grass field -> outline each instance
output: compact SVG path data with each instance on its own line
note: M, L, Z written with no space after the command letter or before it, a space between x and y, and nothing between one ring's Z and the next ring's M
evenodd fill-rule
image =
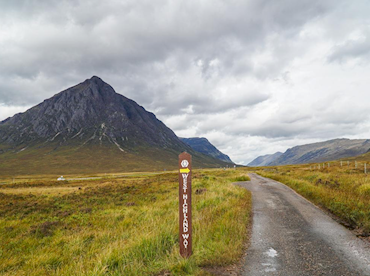
M188 259L180 258L178 250L178 173L144 174L137 174L111 177L110 175L95 180L58 182L43 176L26 182L20 178L14 183L0 185L0 275L166 275L208 275L204 267L224 266L235 263L240 259L246 240L251 209L251 197L248 191L230 183L238 179L247 179L242 170L200 170L193 173L193 255Z
M308 199L334 214L347 226L356 230L359 235L366 236L370 235L370 175L364 174L364 163L357 163L357 169L354 161L348 162L343 160L342 167L339 161L327 163L285 166L258 168L254 169L258 174L281 182L289 186Z
M177 169L178 156L179 150L169 149L164 150L160 148L139 146L124 152L120 151L115 145L109 144L93 144L83 147L78 143L61 146L62 141L51 143L35 143L35 145L25 148L25 150L19 150L24 146L20 146L15 150L9 150L8 146L0 143L0 178L10 178L27 175L31 176L31 178L41 175L87 174L105 173L112 174L118 171L131 172L175 170ZM227 163L196 152L190 152L193 157L193 169L226 167Z

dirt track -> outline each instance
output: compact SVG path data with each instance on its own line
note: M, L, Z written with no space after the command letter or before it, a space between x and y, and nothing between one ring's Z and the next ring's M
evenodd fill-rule
M253 200L253 223L251 243L243 264L242 275L254 276L261 275L302 276L312 276L316 275L329 276L350 276L370 275L370 245L357 237L318 208L286 186L281 183L250 173L251 181L237 183L252 192Z

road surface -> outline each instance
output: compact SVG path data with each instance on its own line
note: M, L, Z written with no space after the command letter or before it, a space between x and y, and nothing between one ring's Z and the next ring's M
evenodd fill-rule
M251 276L265 275L298 276L353 276L370 275L370 244L358 238L314 205L283 184L254 174L250 174L251 181L237 183L252 192L254 213L252 230L251 243L243 262L242 275Z

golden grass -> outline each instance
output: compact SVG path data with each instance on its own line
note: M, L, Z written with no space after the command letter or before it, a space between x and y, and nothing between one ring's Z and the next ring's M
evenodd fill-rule
M0 186L0 238L0 275L156 275L167 272L173 275L205 275L201 267L229 265L238 261L243 252L243 245L246 239L251 207L251 197L248 191L231 183L234 178L239 177L244 173L237 170L209 170L195 172L193 178L193 246L194 254L188 259L180 258L178 250L178 177L176 173L169 173L131 178L113 179L73 182L38 181L30 184L19 183Z
M27 188L19 188L15 189L13 188L9 188L1 189L1 193L8 194L22 195L23 194L44 195L62 196L70 193L77 192L79 191L79 187L31 187Z

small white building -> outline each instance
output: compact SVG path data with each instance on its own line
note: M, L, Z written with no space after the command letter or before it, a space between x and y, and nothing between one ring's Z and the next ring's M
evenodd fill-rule
M64 181L66 179L62 176L61 176L56 180L60 181Z

